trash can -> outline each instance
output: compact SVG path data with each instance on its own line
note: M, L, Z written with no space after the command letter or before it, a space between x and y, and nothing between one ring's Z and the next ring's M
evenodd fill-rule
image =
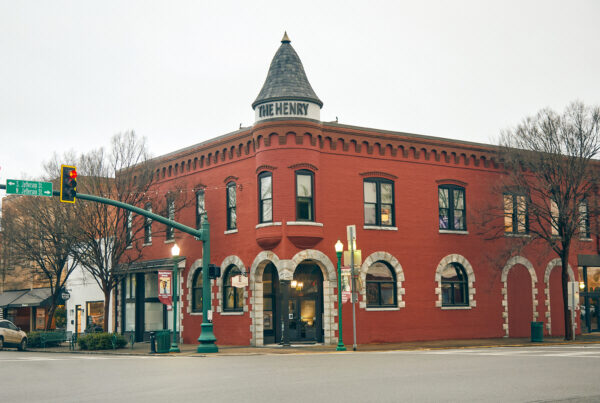
M171 334L170 330L155 331L156 345L156 353L168 353L170 348L171 342Z
M531 342L543 342L543 322L531 322Z

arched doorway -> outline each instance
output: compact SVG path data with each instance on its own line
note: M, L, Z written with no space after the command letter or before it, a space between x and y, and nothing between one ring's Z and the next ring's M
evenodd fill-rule
M305 261L300 264L296 269L294 273L293 279L290 283L290 291L288 304L289 308L289 327L290 341L295 342L323 342L323 276L320 268L317 264Z
M521 264L517 264L512 267L508 273L507 286L508 293L507 297L508 305L508 321L509 337L528 337L530 334L530 324L533 319L532 314L533 310L532 291L532 281L531 276L527 268Z

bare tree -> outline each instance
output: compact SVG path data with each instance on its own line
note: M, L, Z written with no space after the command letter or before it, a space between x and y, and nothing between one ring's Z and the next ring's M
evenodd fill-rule
M572 339L572 330L568 306L568 262L574 238L590 236L589 216L597 213L592 202L598 184L600 164L595 159L600 151L600 107L589 107L577 102L568 106L562 116L549 109L540 110L536 116L526 118L515 128L503 131L500 142L500 152L506 171L502 185L503 190L517 196L505 196L501 212L504 218L495 220L495 235L506 232L526 232L529 236L516 238L510 245L520 248L537 241L544 243L552 249L561 260L562 267L561 276L565 333L565 339Z
M123 209L96 202L88 202L78 199L76 205L77 213L80 219L80 231L81 237L76 252L78 261L93 277L104 294L104 330L108 331L108 321L110 309L110 294L127 273L127 267L142 256L142 246L144 242L144 225L145 217L135 215ZM150 159L144 139L139 137L132 131L113 136L110 150L100 149L81 156L77 165L79 174L78 192L100 196L143 208L149 203L156 214L166 210L167 195L156 191L153 179L157 161ZM178 210L187 205L187 200L177 188L173 190L171 199ZM166 231L166 226L153 225L153 236Z
M60 300L60 294L69 276L77 264L73 258L73 249L78 239L76 219L73 209L61 202L56 198L22 196L5 199L3 206L3 229L5 240L10 246L12 262L29 267L35 272L43 275L47 281L51 291L52 299L46 322L45 328L49 330L57 306Z

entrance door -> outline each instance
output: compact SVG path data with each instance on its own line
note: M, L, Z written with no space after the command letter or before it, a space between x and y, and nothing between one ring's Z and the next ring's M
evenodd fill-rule
M279 281L276 267L271 263L265 267L263 275L263 336L265 344L270 344L280 340L281 338L281 330L279 318L280 313L278 304L279 298Z
M600 295L593 295L586 298L585 304L581 305L582 324L587 327L587 332L596 332L600 331Z
M323 326L322 322L323 306L323 289L322 291L323 280L320 268L313 264L302 264L297 269L290 287L289 316L290 340L300 342L323 342Z

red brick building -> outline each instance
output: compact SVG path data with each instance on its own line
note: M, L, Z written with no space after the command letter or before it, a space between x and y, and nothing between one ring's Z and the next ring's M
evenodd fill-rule
M337 344L338 333L336 240L346 241L346 226L355 224L363 262L358 266L359 300L356 306L357 343L369 343L414 340L529 336L531 320L544 322L545 333L555 335L563 333L559 259L544 247L531 247L516 255L506 254L514 237L527 236L526 215L516 207L497 223L506 234L491 240L480 225L482 213L491 206L519 206L518 195L500 194L493 188L502 175L493 146L434 137L351 126L319 120L322 103L311 87L299 58L286 35L273 59L264 85L254 104L256 124L161 157L156 173L158 194L182 185L196 200L195 206L183 210L175 219L189 226L198 225L199 215L206 211L211 227L211 262L221 267L221 277L211 281L212 320L218 345L260 345L279 342L283 331L289 331L291 341ZM184 343L195 343L201 331L201 242L176 231L172 239L147 237L143 261L138 263L119 291L119 321L122 332L135 332L139 340L147 331L168 328L173 319L156 298L156 269L171 269L170 248L176 240L185 259L180 261L180 324ZM573 246L570 279L579 281L577 254L597 254L597 240L587 228ZM352 305L343 303L344 341L352 343ZM247 276L248 286L232 287L232 276Z

